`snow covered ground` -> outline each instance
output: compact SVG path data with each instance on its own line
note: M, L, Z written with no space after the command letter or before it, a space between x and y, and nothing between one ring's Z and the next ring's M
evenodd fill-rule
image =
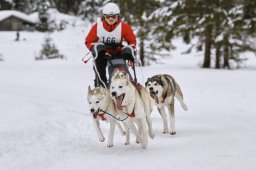
M61 53L67 55L67 60L34 61L35 56L39 51L45 35L41 33L21 32L21 41L15 42L15 32L0 32L0 51L5 61L0 62L0 170L56 170L107 169L111 170L120 169L173 169L178 170L182 169L223 170L254 170L256 165L256 107L255 103L256 85L255 75L256 65L254 57L248 62L249 68L237 70L227 70L199 69L201 58L194 55L180 55L180 49L184 48L181 43L178 49L172 52L172 57L164 59L165 65L154 65L143 68L143 76L141 69L137 68L139 81L143 83L150 76L164 73L173 75L183 90L185 101L189 108L188 112L183 111L178 103L176 103L176 126L177 134L174 136L162 134L162 122L156 108L152 114L154 127L156 134L155 139L149 141L148 150L144 150L134 142L136 138L132 137L130 146L124 146L125 138L116 130L113 148L107 148L107 142L100 143L97 138L86 101L87 89L89 85L93 85L93 77L92 64L82 64L81 59L87 52L83 45L85 36L89 25L78 25L75 29L71 27L62 32L56 32L52 36ZM109 125L102 121L103 134L107 137Z

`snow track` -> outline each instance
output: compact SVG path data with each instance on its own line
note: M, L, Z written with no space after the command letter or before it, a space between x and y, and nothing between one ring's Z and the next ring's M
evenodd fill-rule
M219 170L225 169L239 170L243 169L250 170L256 169L256 133L255 129L256 121L256 112L255 97L256 91L255 66L251 68L231 71L227 70L208 70L198 68L198 58L191 56L181 56L180 52L174 51L173 58L167 59L164 65L158 65L143 68L145 81L149 76L166 73L172 75L180 85L184 95L184 100L188 106L188 112L183 111L177 101L175 105L177 134L174 136L162 134L162 121L156 109L152 114L153 128L156 134L155 139L149 141L148 149L144 150L135 143L135 139L132 134L130 146L124 146L125 138L116 130L113 148L107 148L107 141L109 126L104 121L101 125L106 140L102 143L98 141L86 101L87 90L89 85L93 85L94 74L90 63L85 65L80 61L82 57L77 45L69 46L68 50L64 48L66 43L61 44L61 51L68 51L69 60L55 60L35 62L32 49L39 49L39 45L33 41L40 41L33 33L20 33L27 36L28 47L22 42L14 43L10 38L11 33L0 33L0 52L4 54L5 61L0 63L0 170L7 170L90 170L145 169L149 170L162 169L188 170L186 169ZM69 30L67 35L62 32L54 35L59 42L65 42L69 36L70 44L74 36L74 42L82 44L82 37L74 34ZM140 68L137 77L141 78ZM39 33L39 38L43 36Z

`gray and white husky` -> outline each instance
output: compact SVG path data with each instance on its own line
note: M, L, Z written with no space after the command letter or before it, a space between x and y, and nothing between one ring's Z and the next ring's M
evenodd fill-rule
M147 148L148 142L148 134L152 139L155 136L152 127L152 123L150 115L151 111L152 113L154 103L153 102L150 96L150 95L143 86L140 86L141 90L138 90L130 80L129 75L124 73L123 71L119 72L117 72L119 71L115 72L111 80L110 89L111 96L115 103L116 108L120 111L130 115L134 114L135 117L129 119L129 126L133 125L135 122L138 126L139 130L139 141L141 144L142 148ZM148 133L147 130L147 124L148 126Z
M106 120L104 121L110 122L110 128L107 147L113 147L113 142L115 127L117 125L122 135L125 135L125 133L121 126L119 122L118 122L110 116L104 113L103 111L104 111L113 115L114 116L118 115L117 114L114 103L107 89L101 87L97 87L93 89L89 88L91 87L89 85L88 90L87 100L89 104L91 113L92 113L94 120L93 118L94 125L99 139L102 143L105 139L101 130L100 127L99 121L102 120Z
M163 121L163 133L169 133L169 131L167 121L167 116L164 107L167 107L169 112L170 124L170 134L172 135L176 135L175 124L174 102L174 97L179 101L181 105L184 110L187 110L187 107L183 100L183 95L180 87L173 77L169 75L165 74L163 75L156 75L150 78L149 77L145 83L145 88L149 91L151 96L154 100Z

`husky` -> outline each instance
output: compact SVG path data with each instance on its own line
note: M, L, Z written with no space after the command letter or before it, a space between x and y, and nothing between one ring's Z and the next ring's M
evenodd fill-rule
M143 86L139 85L140 90L138 90L135 86L130 80L130 78L128 74L127 74L123 71L115 71L114 74L111 79L110 90L111 96L115 103L116 109L130 115L134 115L133 118L128 119L130 120L128 126L132 126L135 122L138 125L140 138L138 138L138 139L141 144L142 148L146 149L148 144L148 134L153 139L155 135L152 128L152 123L150 115L151 111L152 112L154 104L150 96L150 95ZM148 131L149 133L147 133L147 123L148 125Z
M89 85L88 90L87 100L89 104L91 113L92 113L94 119L93 120L96 131L100 142L103 142L105 139L101 130L100 127L99 121L102 120L110 123L110 129L109 134L107 147L113 147L113 142L115 127L117 125L122 135L125 135L125 133L121 126L119 122L118 122L112 117L104 113L111 113L111 115L116 116L117 114L114 104L114 103L107 89L101 87L97 87L93 89L89 88L91 87Z
M169 112L170 124L170 132L171 136L176 134L175 125L174 103L174 97L179 101L182 107L186 112L187 110L187 106L184 102L183 99L183 95L180 87L172 76L165 74L163 75L156 75L147 79L146 83L145 81L145 86L148 92L149 92L151 96L154 100L163 121L163 133L169 133L169 131L167 121L167 117L164 106L165 107L166 105Z

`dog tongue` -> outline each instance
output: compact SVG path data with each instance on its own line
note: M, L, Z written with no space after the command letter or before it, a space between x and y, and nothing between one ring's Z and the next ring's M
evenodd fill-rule
M93 115L94 119L96 119L98 115L98 112L94 112Z
M159 103L159 101L156 93L152 92L150 92L151 97L155 100L158 105Z
M159 101L156 93L154 96L154 98L157 104L159 104Z
M116 100L117 108L120 110L124 109L122 107L122 96L118 96L117 98L116 96Z

